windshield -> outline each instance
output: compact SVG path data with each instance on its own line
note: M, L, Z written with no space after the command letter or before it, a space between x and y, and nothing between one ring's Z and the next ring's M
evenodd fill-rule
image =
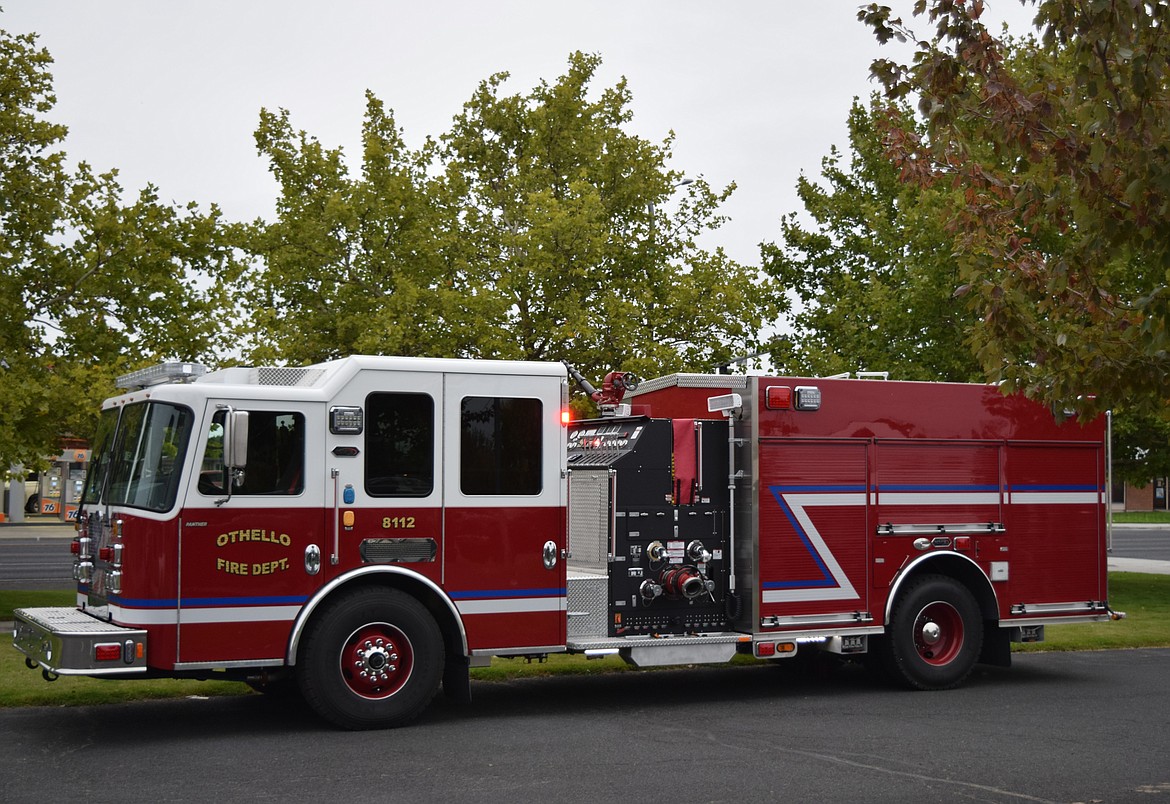
M156 511L166 511L174 505L193 420L192 413L187 409L164 403L151 402L129 405L122 409L120 419L115 410L104 411L95 442L96 450L91 481L86 490L84 501L88 503L103 502L107 505L117 505Z
M109 408L102 411L96 435L93 441L93 450L91 463L82 500L82 504L95 504L99 502L108 472L112 450L113 439L116 429L119 411L113 408Z

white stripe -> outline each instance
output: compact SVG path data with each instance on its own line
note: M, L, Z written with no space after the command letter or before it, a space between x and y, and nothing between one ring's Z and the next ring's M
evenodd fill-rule
M114 606L109 607L117 623L129 626L193 624L293 621L302 607L294 605L283 606L185 608L181 610L173 608L151 609L136 609Z
M881 492L875 496L877 504L884 505L926 505L943 506L966 505L997 505L1000 501L1000 496L998 492Z
M174 608L146 609L134 609L111 605L110 610L114 619L118 624L127 626L166 625L176 625L178 621L178 611Z
M185 608L181 610L179 618L181 624L232 623L276 621L293 621L301 610L302 606L294 605L280 606Z
M767 603L798 602L832 600L857 599L858 597L853 587L849 584L848 588L808 588L773 590L766 590L762 592L762 602ZM847 578L843 577L845 584L849 583Z
M1100 492L1012 492L1011 499L1012 504L1090 504L1095 505L1100 503Z
M477 600L465 600L455 601L461 614L467 615L563 611L567 609L567 597L550 597L548 598L528 598Z

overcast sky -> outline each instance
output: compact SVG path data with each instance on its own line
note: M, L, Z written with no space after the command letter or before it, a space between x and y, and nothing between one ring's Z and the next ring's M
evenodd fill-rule
M542 79L552 82L564 72L571 51L598 53L604 62L593 86L598 90L626 76L633 98L633 132L656 142L675 131L673 168L693 177L703 175L716 189L734 180L739 187L724 211L733 219L709 245L721 245L737 260L756 265L761 241L779 240L779 217L800 207L793 188L800 173L815 176L831 144L846 145L845 121L851 99L874 91L867 68L884 51L855 17L860 3L850 0L759 0L719 2L612 0L566 3L549 0L381 0L205 0L181 3L153 0L0 0L0 27L15 33L36 32L53 57L57 105L51 118L68 126L67 153L101 171L118 167L124 187L134 192L149 182L158 186L163 200L217 202L232 219L270 218L277 190L252 140L260 108L288 108L295 126L356 158L366 88L392 109L411 146L444 133L480 81L499 71L511 73L506 92L525 94ZM987 0L989 20L1006 20L1014 32L1025 32L1033 11L1016 0ZM910 0L886 0L910 20ZM920 18L912 26L923 37L930 27Z

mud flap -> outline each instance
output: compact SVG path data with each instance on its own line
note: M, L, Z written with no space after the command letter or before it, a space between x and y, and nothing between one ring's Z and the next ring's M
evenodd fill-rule
M985 621L984 639L978 662L985 664L1003 667L1011 667L1011 633L1009 629L999 627L994 621Z
M448 656L443 673L442 686L444 695L447 699L460 704L470 704L472 699L470 686L469 663L465 657L457 656Z

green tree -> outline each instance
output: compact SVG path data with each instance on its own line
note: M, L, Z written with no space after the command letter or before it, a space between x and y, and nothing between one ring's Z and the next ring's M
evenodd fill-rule
M590 84L601 60L577 53L570 57L568 72L551 85L543 82L527 95L504 95L505 74L494 75L479 86L448 133L416 150L408 149L388 109L368 94L360 176L351 176L343 154L292 128L287 112L262 114L256 141L282 188L275 223L257 224L253 250L257 261L248 279L257 289L249 316L266 335L254 342L250 354L297 362L356 352L555 360L568 358L590 376L616 365L643 372L705 367L758 347L758 333L779 309L771 284L717 250L708 252L697 244L699 235L723 224L716 210L733 188L716 193L702 179L688 183L686 193L672 198L683 177L669 169L670 138L659 147L626 132L631 98L624 81L591 99Z
M32 35L12 35L0 29L0 378L0 464L34 466L57 449L60 435L89 436L100 399L114 392L113 378L125 370L162 359L214 359L223 342L221 281L232 271L233 257L226 229L216 209L204 214L193 206L178 208L160 203L154 188L146 187L131 204L125 202L115 171L95 175L85 163L70 171L62 145L67 130L45 118L54 106L50 57Z
M447 183L463 223L457 245L476 282L498 300L497 312L484 332L504 355L532 359L569 359L594 376L616 364L644 373L704 369L760 348L759 332L779 314L778 296L772 283L760 280L755 269L733 262L721 249L707 250L698 245L701 234L719 229L725 220L717 211L735 185L716 192L701 178L689 182L669 167L673 134L657 145L624 130L632 118L632 98L625 80L594 95L590 86L601 61L596 55L571 54L567 72L551 84L542 82L525 96L502 94L506 73L483 81L441 143Z
M885 154L882 136L873 116L880 113L881 100L874 98L868 108L855 100L848 118L850 151L847 158L834 148L822 163L822 185L801 175L796 188L811 224L807 226L795 212L782 219L782 243L763 245L764 269L800 301L787 323L791 332L772 348L773 362L787 372L822 376L862 370L887 371L896 379L964 381L982 380L982 373L965 341L973 316L952 294L959 283L953 236L945 230L946 190L905 185Z
M1170 422L1165 417L1148 414L1121 413L1113 418L1112 466L1115 478L1143 488L1152 478L1170 476Z
M958 245L959 291L976 315L971 342L987 374L1057 406L1094 410L1109 406L1164 413L1170 374L1166 322L1170 304L1170 76L1170 5L1160 2L1117 3L1092 0L1041 0L1036 3L1037 37L1007 43L991 35L982 23L982 1L917 0L914 11L935 25L933 38L917 41L912 65L875 61L874 72L894 100L916 95L925 130L920 132L896 103L887 108L885 131L889 154L905 182L921 188L954 188L949 211ZM881 39L916 39L908 26L875 3L859 13Z
M354 353L382 353L421 356L476 355L474 333L486 302L468 282L468 273L444 252L442 234L451 228L452 212L440 206L435 180L426 175L435 147L429 142L418 152L407 148L391 114L377 98L367 92L361 175L352 178L341 149L328 149L302 131L294 131L288 111L262 111L255 141L281 187L275 223L256 222L249 245L255 261L245 276L245 350L251 360L313 362Z

